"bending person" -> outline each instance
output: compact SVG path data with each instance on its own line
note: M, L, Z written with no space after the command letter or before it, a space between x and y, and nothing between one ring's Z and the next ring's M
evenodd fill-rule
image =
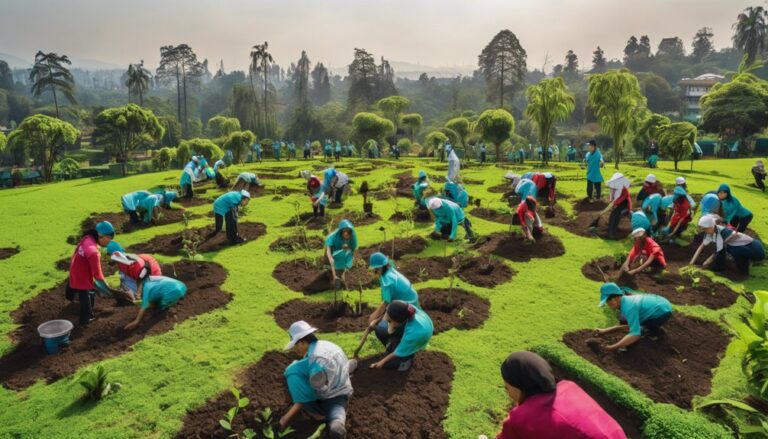
M717 225L717 217L713 215L706 215L699 219L699 229L704 232L704 239L692 258L689 264L694 265L704 248L711 244L715 243L715 253L703 262L703 267L710 267L714 271L724 271L728 254L732 256L740 274L749 275L750 262L758 262L765 259L765 250L763 244L758 240L725 226Z
M187 289L186 285L181 281L164 276L150 276L143 284L142 302L138 313L135 319L124 327L124 330L131 330L137 328L149 308L154 307L161 311L165 311L176 304L186 295Z
M388 306L383 319L387 324L387 329L382 329L379 325L375 329L375 333L380 342L385 346L387 355L378 362L371 364L371 368L391 369L401 371L408 371L413 363L413 359L416 353L426 348L434 332L432 319L422 310L401 300L394 300Z
M335 289L338 280L342 281L346 287L345 275L347 270L351 269L353 265L355 253L358 247L356 234L352 223L348 220L344 219L339 224L336 230L329 235L325 240L326 256L331 268L331 282Z
M666 268L666 263L663 251L659 245L649 236L644 228L638 228L633 230L631 235L634 239L633 246L621 268L621 272L625 272L631 276L646 269L650 268L656 271L660 271ZM632 268L634 264L639 261L639 266Z
M70 260L69 279L67 284L66 295L69 300L74 300L76 295L80 304L79 321L82 326L94 321L95 293L97 289L102 295L109 296L110 292L101 268L99 246L106 247L114 237L115 231L111 223L104 221L97 223L94 229L85 231Z
M640 340L642 335L647 335L652 339L660 336L662 332L661 328L671 317L673 313L673 308L670 302L663 297L652 294L633 294L628 292L626 288L620 288L617 284L610 282L602 285L600 290L601 296L600 306L606 305L615 310L620 310L619 325L602 329L597 329L595 335L601 336L617 332L628 332L625 336L616 343L606 346L607 350L623 350Z
M238 244L247 241L238 235L237 224L237 213L238 207L248 205L250 198L250 193L245 189L240 191L231 191L218 197L213 204L213 209L215 221L215 228L205 239L210 239L221 231L224 224L226 221L226 230L227 238L230 244Z

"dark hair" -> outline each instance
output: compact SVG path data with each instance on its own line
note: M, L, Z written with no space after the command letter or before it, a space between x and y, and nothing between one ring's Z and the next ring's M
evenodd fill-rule
M597 146L597 144L595 140L594 139L590 139L588 142L589 145Z
M606 301L612 300L613 298L618 297L623 297L623 295L619 294L613 294L609 296ZM627 293L624 295L629 295L629 293Z
M91 236L93 239L98 241L99 236L98 232L94 229L88 229L84 231L81 237L81 238L85 238L87 236Z
M315 334L313 333L310 334L297 341L297 343L300 342L305 342L308 344L310 344L318 341L318 340Z

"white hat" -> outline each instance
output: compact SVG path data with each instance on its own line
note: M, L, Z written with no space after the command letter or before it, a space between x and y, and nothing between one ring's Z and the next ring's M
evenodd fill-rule
M288 350L292 349L297 342L307 336L319 330L318 329L310 325L305 321L301 320L291 324L288 330L291 341L285 345L284 350Z
M199 158L197 156L193 155L191 158L192 161L197 162L199 161Z
M646 230L643 228L636 228L631 232L631 236L634 238L638 238L642 236L646 233Z
M546 172L543 174L546 179L549 179L553 177L553 174L549 172Z
M686 181L684 177L680 176L675 179L676 185L682 185L686 183Z
M311 172L308 170L304 170L300 172L300 174L304 179L309 180L311 176Z
M246 198L250 199L251 197L250 192L244 189L240 191L240 194L245 198Z
M705 215L700 218L698 225L700 227L706 228L715 227L716 223L716 217L713 215Z
M114 251L111 256L111 260L126 265L131 265L137 261L131 259L126 255L119 251Z
M645 177L645 181L651 183L655 183L657 180L656 176L653 174L648 174L646 178Z
M442 200L436 197L433 197L429 199L428 204L428 208L432 210L439 209L442 205Z
M609 179L607 183L606 183L608 187L614 189L629 188L631 183L629 179L625 177L622 173L617 172L613 174L613 176Z
M520 177L519 176L519 175L515 173L511 172L508 172L504 177L505 179L514 180Z
M612 176L608 181L608 183L615 181L624 177L623 173L617 172L612 175Z

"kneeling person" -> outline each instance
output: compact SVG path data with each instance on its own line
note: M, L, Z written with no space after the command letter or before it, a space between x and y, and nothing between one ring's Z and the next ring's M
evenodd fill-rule
M394 300L388 306L383 320L389 324L385 330L382 326L376 326L375 331L376 336L385 347L387 354L383 359L370 365L371 368L395 369L399 371L407 371L412 366L414 354L426 348L434 332L432 320L424 311L412 305L400 300Z
M616 350L625 348L635 343L645 334L654 337L658 336L662 325L670 319L673 313L673 308L670 302L663 297L652 294L630 294L613 282L603 284L600 290L601 296L600 307L606 304L614 310L620 310L619 325L610 328L598 329L595 335L600 336L621 331L628 331L627 335L614 344L605 347L609 350Z
M284 350L292 350L302 358L288 366L284 373L293 404L286 414L278 422L283 430L298 412L303 410L311 414L324 417L328 428L328 436L333 439L340 439L346 436L345 422L348 403L353 391L349 375L353 372L357 364L355 360L348 360L342 349L333 343L317 339L315 332L318 330L304 321L297 321L290 326L289 333L291 340L286 346Z
M661 248L652 238L647 235L646 229L642 228L638 228L633 231L631 235L634 239L633 247L630 251L626 260L622 266L621 271L633 275L649 267L659 271L667 267L664 254ZM632 266L639 259L640 265L633 269Z
M186 295L187 289L186 285L182 282L165 276L150 276L143 284L143 288L141 308L135 320L125 326L124 330L132 330L138 326L147 310L151 307L156 307L162 311L166 310L173 306Z

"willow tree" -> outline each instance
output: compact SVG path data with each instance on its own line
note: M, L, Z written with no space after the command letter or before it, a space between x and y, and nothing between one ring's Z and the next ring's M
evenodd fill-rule
M93 135L96 144L103 145L110 154L115 157L116 161L122 164L122 170L124 175L129 153L141 146L158 142L163 138L164 128L151 110L143 108L135 104L129 104L125 106L109 108L98 114L94 120L95 129Z
M224 144L224 149L232 151L235 163L242 164L243 162L243 157L257 138L249 129L244 131L237 131L229 134Z
M550 79L545 79L534 85L529 86L526 92L528 104L525 111L526 116L535 123L537 130L537 136L544 151L552 143L552 130L555 123L566 120L575 109L575 96L569 92L562 76ZM548 154L543 154L544 163L548 163Z
M618 169L624 144L624 138L637 111L645 106L645 99L642 94L638 80L627 68L619 70L611 70L605 73L591 75L588 79L588 104L592 109L600 124L603 131L611 135L613 140L615 161L615 168Z
M478 133L483 140L490 142L494 145L497 164L504 160L501 151L502 144L510 138L511 134L515 127L515 122L513 116L507 111L503 109L490 109L483 112L475 123L474 131Z
M664 156L672 158L676 172L678 169L678 162L690 156L693 152L697 134L697 130L695 126L688 122L677 122L664 125L658 128L658 139L661 152Z
M13 148L25 150L43 167L42 172L44 181L51 181L53 165L62 157L65 147L76 142L81 132L67 122L41 114L37 114L27 118L15 129L11 132L8 138L8 143Z

